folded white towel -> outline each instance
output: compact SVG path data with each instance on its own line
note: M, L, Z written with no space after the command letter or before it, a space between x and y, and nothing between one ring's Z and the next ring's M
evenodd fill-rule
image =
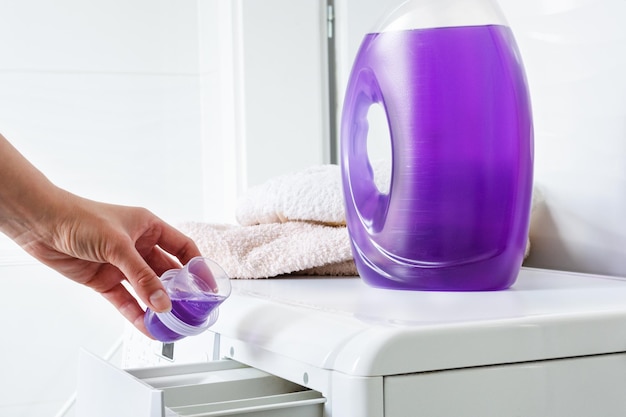
M338 165L323 165L309 168L287 175L280 176L269 180L262 184L255 187L251 187L239 201L236 213L237 221L244 226L250 225L274 223L282 223L290 221L309 221L335 225L345 225L345 218L340 169Z
M239 201L236 213L237 221L242 225L250 225L272 223L282 223L290 221L304 221L317 222L332 225L345 225L346 221L343 198L340 166L329 164L307 168L300 171L276 177L249 189ZM389 160L372 161L373 178L380 190L387 190L391 172L391 165Z
M223 225L191 222L179 225L180 230L195 241L203 255L217 262L231 278L265 278L294 273L305 275L358 275L353 261L346 227L337 227L305 222L273 223L250 226Z

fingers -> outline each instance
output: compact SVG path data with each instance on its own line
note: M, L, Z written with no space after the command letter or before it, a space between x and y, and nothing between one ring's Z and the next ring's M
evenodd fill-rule
M174 258L166 253L160 248L157 246L153 246L148 253L142 255L146 262L158 276L162 276L166 271L177 268L181 268L181 263L177 262Z
M192 240L148 211L141 209L133 212L137 215L131 225L145 224L137 236L133 231L127 236L132 240L127 240L112 246L113 251L110 255L108 261L119 269L133 287L138 297L155 312L163 312L171 310L171 301L157 275L162 273L169 269L180 267L166 252L176 257L183 264L187 262L194 257L200 255L198 248Z
M179 268L195 257L200 256L200 252L193 240L160 219L147 210L141 210L140 214L149 216L149 220L144 221L145 225L140 231L141 235L135 237L136 239L135 246L141 255L158 275L170 269ZM140 221L132 223L134 224L143 223ZM178 264L174 258L178 259Z
M157 243L162 249L178 258L182 264L185 264L195 257L202 255L194 242L188 237L173 227L163 222L161 233Z
M107 291L101 293L120 313L140 331L148 337L153 338L145 327L144 320L144 312L136 300L121 283Z
M124 251L123 256L111 261L123 274L132 286L140 299L155 312L164 312L171 310L171 302L165 291L161 282L156 274L153 270L133 247L129 251Z

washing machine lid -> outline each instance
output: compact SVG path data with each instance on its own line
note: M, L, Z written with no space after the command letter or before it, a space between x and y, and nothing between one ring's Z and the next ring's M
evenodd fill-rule
M516 283L509 290L493 292L421 292L377 289L369 287L357 278L282 278L263 280L234 281L234 294L220 307L220 318L212 330L226 337L238 340L262 350L313 366L357 376L389 375L619 352L626 350L626 280L618 278L565 272L522 268Z

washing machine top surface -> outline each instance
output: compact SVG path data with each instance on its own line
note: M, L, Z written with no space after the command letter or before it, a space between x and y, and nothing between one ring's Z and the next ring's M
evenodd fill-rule
M366 285L358 278L310 278L298 277L234 281L234 294L221 308L219 320L213 328L215 332L279 356L324 369L334 370L357 376L389 375L620 352L626 350L626 280L620 278L536 269L522 268L515 284L508 290L492 292L428 292L376 289Z

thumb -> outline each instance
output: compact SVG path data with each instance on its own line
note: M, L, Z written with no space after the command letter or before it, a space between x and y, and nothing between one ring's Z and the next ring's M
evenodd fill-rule
M145 261L136 251L132 251L128 257L115 265L125 276L135 291L138 297L150 308L156 312L165 312L171 310L171 301L157 275Z

